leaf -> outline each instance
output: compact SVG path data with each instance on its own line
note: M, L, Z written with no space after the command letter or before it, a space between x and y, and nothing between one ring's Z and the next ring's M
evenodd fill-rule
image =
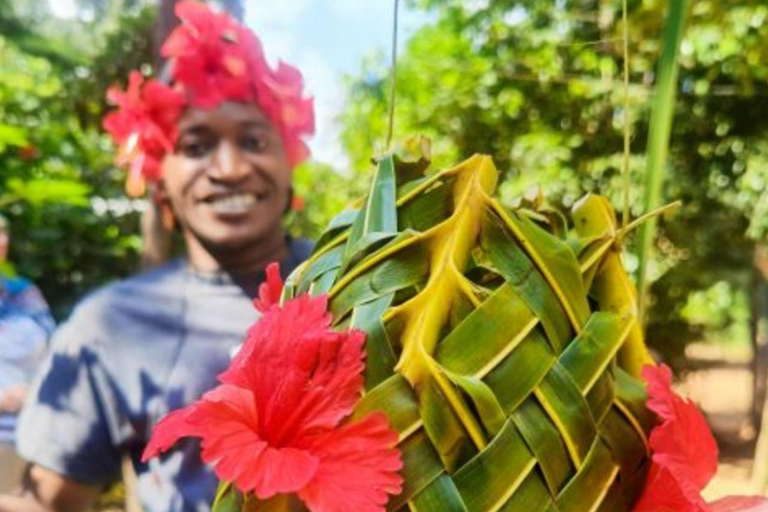
M597 312L591 316L584 329L570 346L566 348L559 361L563 366L583 394L588 393L596 381L604 372L624 342L630 331L634 318L627 316L620 316L614 313L606 312Z
M34 179L26 181L18 179L8 180L8 195L20 201L25 201L35 205L40 205L46 203L65 203L80 206L89 205L87 197L91 188L81 182L66 180Z
M505 283L477 308L471 313L451 332L442 341L436 351L436 360L452 372L467 375L484 376L515 348L539 322L517 293L511 284Z
M506 212L498 202L492 202L494 210L501 218L528 256L536 265L559 299L574 329L578 332L581 328L589 315L590 310L586 297L586 293L575 255L567 244L546 232L530 220L513 212Z
M21 147L29 144L25 128L0 123L0 151L5 149L8 145Z
M382 158L378 163L369 194L362 209L358 213L357 217L352 225L342 261L342 268L347 268L353 258L370 245L383 239L394 237L397 233L396 187L395 180L394 161L392 156L388 155Z
M497 272L502 275L525 301L528 307L540 320L550 343L558 353L572 339L572 329L562 304L541 274L535 271L535 266L516 243L512 243L501 219L492 214L487 216L483 228L481 243L489 260Z
M413 497L418 495L444 474L444 469L441 461L425 433L421 431L407 438L399 446L402 452L404 467L402 474L404 481L404 490L402 494L391 499L388 509L397 510Z
M605 496L609 495L619 471L619 467L615 463L610 452L602 441L598 439L590 451L585 461L584 466L557 497L557 504L559 512L582 512L593 509L593 504L603 502ZM604 510L621 510L623 507L607 508Z
M512 420L524 439L530 451L535 455L547 485L552 495L557 495L561 488L575 473L575 467L571 464L563 461L568 461L567 449L558 430L535 399L528 397L517 409L512 416Z
M468 510L474 512L494 511L509 498L522 483L528 474L533 471L536 461L520 437L513 423L509 420L502 431L482 453L456 472L454 480L458 489L465 501Z
M466 507L452 479L446 475L441 475L437 480L413 498L410 504L410 510L414 512L471 512Z
M366 387L373 388L393 374L396 362L396 358L382 320L382 316L391 303L394 297L394 293L390 293L360 305L355 308L352 315L351 327L362 330L367 333L365 344L366 359L365 378Z
M576 230L582 242L582 252L578 255L583 270L589 274L589 295L596 302L599 309L635 317L639 314L635 287L622 265L615 216L606 197L589 195L576 203L573 214ZM621 366L631 374L639 378L643 366L652 362L644 341L640 323L635 321L618 356Z
M396 248L405 247L400 259L384 259L368 268L361 265L357 267L359 275L354 279L350 280L348 286L341 280L331 291L330 310L339 318L346 316L355 307L380 297L420 283L424 281L428 268L428 264L420 247L407 245L406 241L399 243ZM368 261L375 261L374 254Z
M596 436L596 427L586 400L580 392L564 367L557 362L533 393L561 433L569 454L576 468L580 468Z
M542 479L536 471L530 472L511 497L499 510L499 512L515 512L519 511L534 512L558 512L554 506L551 493L543 483Z
M212 508L212 512L240 512L243 503L243 499L240 493L231 483L221 482L218 487Z
M431 162L431 142L429 138L421 135L407 137L397 145L394 151L394 160L398 183L404 183L419 179L425 174Z
M345 231L353 224L359 213L359 209L351 208L347 208L332 219L317 241L313 257L317 256L319 251L327 249L336 245L333 243L336 238Z

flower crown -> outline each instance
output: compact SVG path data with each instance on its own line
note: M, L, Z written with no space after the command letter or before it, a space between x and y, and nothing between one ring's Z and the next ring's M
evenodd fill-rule
M299 70L281 61L275 70L267 63L260 40L250 30L226 14L213 11L204 4L194 0L185 0L176 5L175 11L182 23L170 35L161 48L161 55L170 61L170 86L156 79L145 80L138 70L131 73L126 91L110 88L106 97L119 108L105 117L102 125L119 147L117 164L129 168L126 190L130 196L144 194L146 181L157 181L161 176L161 163L164 156L173 150L178 134L177 123L185 107L192 106L209 110L226 101L255 103L279 131L290 166L294 167L309 157L309 150L302 137L314 134L313 99L302 97L303 79Z

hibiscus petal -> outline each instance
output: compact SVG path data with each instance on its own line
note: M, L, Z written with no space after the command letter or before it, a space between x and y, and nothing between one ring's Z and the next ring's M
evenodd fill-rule
M164 58L172 58L177 57L186 53L188 48L193 44L187 32L183 30L173 30L161 47L160 52Z
M248 466L247 474L242 477L240 488L245 491L253 490L260 499L268 499L276 494L293 493L305 487L310 480L315 476L320 462L318 458L306 450L291 448L280 448L268 447L255 459L247 460Z
M650 470L642 496L635 505L633 512L709 512L706 504L697 492L691 493L688 489L684 489L681 485L681 481L677 478L665 467L654 463Z
M710 504L710 512L768 512L768 500L764 497L753 496L749 497L745 496L731 496L719 500Z
M702 414L694 404L683 399L674 393L671 388L672 372L666 365L643 367L643 377L648 384L648 407L657 414L663 422L652 431L649 442L654 454L654 460L670 470L682 483L684 487L692 486L695 493L704 488L716 472L718 451L716 443Z
M751 510L749 506L755 507L763 506L763 502L744 499L722 500L712 507L706 504L701 496L701 492L717 470L717 446L704 417L694 404L679 397L671 389L672 372L666 365L644 366L642 374L647 383L648 400L647 405L662 421L651 433L649 443L653 453L651 469L642 495L633 512L701 512Z
M176 3L174 10L176 15L181 21L194 27L204 27L209 23L209 19L215 14L204 3L196 0L183 0Z
M302 296L267 312L249 332L244 345L228 370L219 376L221 381L253 389L257 399L264 436L274 445L286 445L315 428L335 428L344 417L349 415L360 396L362 384L364 334L359 331L336 332L330 329L330 317L326 310L327 298Z
M283 288L283 284L278 263L270 263L266 269L266 280L259 287L259 298L254 300L254 305L260 312L265 312L275 305L279 304Z
M177 442L180 438L197 435L191 431L193 430L187 423L187 417L196 404L187 408L174 411L162 418L153 429L151 438L142 455L142 463L166 451Z
M400 453L395 446L398 439L396 433L390 429L386 417L380 413L374 413L359 421L315 437L310 441L311 449L321 459L317 473L310 483L298 494L312 512L383 512L389 496L402 492L402 477L397 473L403 467Z

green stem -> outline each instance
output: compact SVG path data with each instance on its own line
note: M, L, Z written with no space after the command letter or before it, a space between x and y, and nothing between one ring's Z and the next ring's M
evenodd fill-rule
M630 183L629 166L630 150L629 85L629 47L628 43L629 35L627 8L627 0L623 0L622 5L623 31L623 56L624 64L623 68L624 90L623 120L624 124L623 131L624 138L623 159L622 171L623 175L623 204L622 227L626 227L629 222L630 210Z
M684 31L688 0L670 0L669 10L665 26L663 50L658 65L657 83L655 87L650 124L644 192L644 211L651 211L661 205L666 162L672 125L677 88L678 62L679 50ZM638 273L639 303L639 318L644 325L646 314L646 306L648 289L647 270L652 253L657 223L657 218L652 218L640 228L639 266Z
M398 16L399 6L399 0L395 0L394 3L393 26L392 37L392 48L391 53L392 57L391 66L392 79L390 95L387 138L386 141L386 151L390 151L393 136L396 93L397 71L396 73L397 55Z

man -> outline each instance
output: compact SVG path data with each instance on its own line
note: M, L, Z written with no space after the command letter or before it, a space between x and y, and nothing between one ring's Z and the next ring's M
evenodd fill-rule
M142 465L139 458L155 423L170 411L191 403L216 384L216 375L227 367L230 357L257 316L251 301L267 264L276 260L287 273L309 255L309 243L286 237L280 222L290 202L292 168L308 154L300 137L312 131L311 101L303 99L299 71L282 64L275 71L267 66L256 37L234 21L193 1L178 3L177 13L184 23L171 35L162 50L173 66L169 86L133 75L127 93L111 93L122 109L104 124L121 145L121 159L131 166L131 189L144 180L154 181L155 199L178 226L186 245L186 258L98 291L83 301L53 339L53 352L26 405L21 420L19 451L31 464L22 495L0 497L0 512L33 510L86 511L104 486L118 479L122 456L128 455L137 474L139 499L146 512L208 510L218 482L199 459L199 446L191 441L165 458Z
M24 462L16 455L14 447L17 417L27 392L28 383L45 355L47 341L55 325L46 302L37 287L28 280L21 277L6 275L0 270L0 492L7 492L19 484ZM0 265L6 264L11 234L7 220L0 214Z

